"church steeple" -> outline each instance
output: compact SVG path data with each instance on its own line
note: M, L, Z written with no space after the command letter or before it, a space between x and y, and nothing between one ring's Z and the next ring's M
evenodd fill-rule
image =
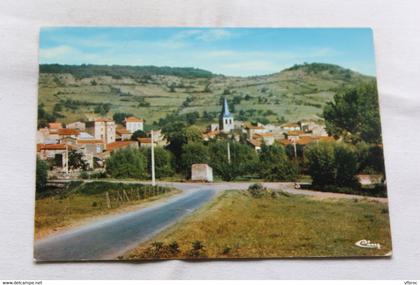
M220 130L226 133L228 133L234 129L234 124L233 115L230 113L228 103L226 97L224 99L221 115L220 114L219 126Z
M229 110L228 103L226 97L224 97L224 102L222 112L222 117L231 117L231 114Z

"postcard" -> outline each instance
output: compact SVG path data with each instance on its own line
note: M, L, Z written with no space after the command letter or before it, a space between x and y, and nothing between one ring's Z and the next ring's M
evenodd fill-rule
M36 140L36 182L34 259L39 262L64 261L186 259L215 259L319 257L390 257L392 250L372 30L368 28L223 28L51 27L40 30L38 110Z

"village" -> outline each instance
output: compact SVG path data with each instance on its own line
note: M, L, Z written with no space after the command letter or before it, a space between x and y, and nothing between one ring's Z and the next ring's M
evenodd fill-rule
M80 173L80 169L75 168L69 169L69 152L73 151L81 155L89 170L99 170L104 169L106 161L110 156L112 152L127 148L149 148L153 146L167 147L168 142L161 129L146 131L146 137L139 137L133 140L133 134L138 131L144 131L145 125L144 119L131 116L125 118L122 124L117 124L112 119L98 117L86 122L79 121L66 124L55 122L49 123L47 127L37 129L37 153L40 159L49 161L51 166L49 176L64 178L75 178ZM279 144L284 146L293 145L296 153L296 145L304 146L312 142L320 142L334 141L333 137L329 136L324 125L314 120L303 120L296 122L289 122L279 125L244 122L235 120L233 115L229 110L228 102L225 97L218 123L211 123L202 135L203 141L216 140L222 136L227 136L239 142L244 136L247 142L256 152L260 151L263 144L268 145ZM212 181L212 175L204 175L204 179L199 169L204 167L197 164L192 170L197 169L197 175L192 175L191 180L204 180Z

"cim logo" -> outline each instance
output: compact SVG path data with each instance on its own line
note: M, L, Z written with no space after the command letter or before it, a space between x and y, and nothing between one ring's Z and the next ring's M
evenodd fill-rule
M373 243L369 240L360 240L355 243L356 246L364 248L379 249L381 248L381 245L378 243Z

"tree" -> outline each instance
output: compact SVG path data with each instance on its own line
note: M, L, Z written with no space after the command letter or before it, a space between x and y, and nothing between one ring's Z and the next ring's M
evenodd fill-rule
M308 171L312 178L314 185L322 188L328 185L334 185L342 187L355 187L355 178L358 168L358 159L356 150L352 145L344 143L325 143L313 143L307 146L305 150L305 155L308 165Z
M131 140L136 141L137 141L138 138L146 138L148 137L146 133L147 132L145 132L142 130L138 130L134 132L131 137Z
M147 177L146 169L147 161L143 153L140 150L129 148L124 149L112 152L111 156L106 160L106 170L109 175L114 178L135 178L139 179Z
M42 192L46 190L46 186L48 177L48 164L37 156L36 161L36 190L38 193Z
M335 152L336 178L335 176L336 181L336 185L344 187L345 186L350 186L348 187L354 186L356 181L354 176L357 174L358 164L356 151L354 146L348 144L342 143L336 143L335 146Z
M357 87L345 88L337 92L333 102L328 102L324 109L323 113L326 123L327 131L331 134L337 137L342 137L346 140L354 143L362 140L371 143L381 143L381 133L379 111L378 97L376 83L377 82L373 81L368 83L360 83Z
M200 116L198 112L196 110L195 112L187 113L186 115L186 119L187 123L191 125L197 122L197 121Z
M272 146L263 145L261 149L259 160L258 169L259 174L261 178L271 181L292 181L296 179L298 174L296 165L291 162L288 158L284 148L279 145L270 145Z
M88 164L83 158L83 153L79 152L75 150L71 150L68 154L68 164L70 169L78 169L87 170L88 166Z
M174 171L172 163L172 156L171 152L168 151L161 147L155 147L154 149L155 165L155 174L156 178L168 177L173 175ZM147 158L147 167L149 171L150 174L151 172L151 148L146 148L142 150L142 151Z
M203 163L208 163L209 161L209 155L208 148L204 145L201 143L193 142L195 143L190 143L186 144L182 147L181 164L182 169L186 176L190 178L191 172L191 168L192 164Z
M133 116L134 115L130 113L118 112L116 114L115 112L113 116L113 120L114 120L116 124L122 124L127 116L128 117Z
M305 149L305 156L307 160L308 166L308 171L312 179L312 184L316 186L322 187L326 185L335 185L335 174L336 176L334 145L330 143L325 143L322 142L318 143L309 144Z
M185 139L187 143L197 142L201 142L203 140L202 133L201 129L199 127L195 126L190 126L181 131L184 133Z
M210 165L214 170L215 174L221 176L223 180L229 181L233 180L239 176L241 176L255 173L256 165L258 161L258 157L256 153L250 146L239 143L234 141L230 141L229 144L231 161L230 164L228 160L227 145L227 141L223 141L219 140L212 143L209 146Z

